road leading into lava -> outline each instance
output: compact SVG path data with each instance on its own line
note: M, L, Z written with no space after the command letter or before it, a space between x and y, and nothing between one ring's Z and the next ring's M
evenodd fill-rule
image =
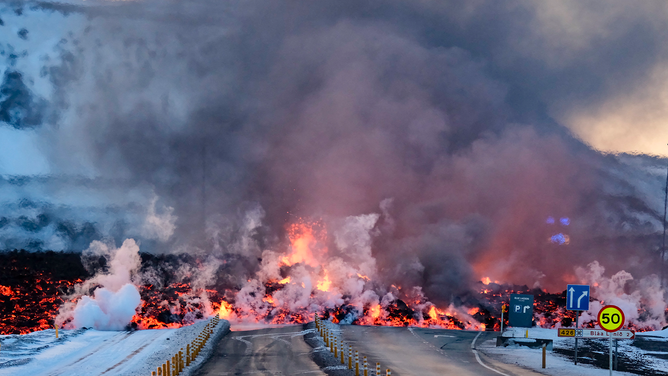
M490 359L474 349L475 345L495 337L499 333L449 330L344 325L340 327L343 340L368 358L370 365L370 376L375 376L375 363L380 361L384 376L387 368L391 369L393 376L459 375L464 376L488 376L511 375L526 376L539 374ZM199 372L197 376L230 375L330 375L334 376L355 375L343 367L324 347L320 338L314 336L313 323L304 325L231 332L219 342L211 359Z

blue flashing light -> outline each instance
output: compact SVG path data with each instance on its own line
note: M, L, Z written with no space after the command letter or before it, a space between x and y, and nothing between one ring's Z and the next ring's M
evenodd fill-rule
M549 216L550 217L547 217L546 223L549 224L553 224L555 223L555 219L553 217Z
M567 217L563 217L560 219L560 223L565 226L568 226L570 223L570 219Z
M570 242L570 237L561 233L560 233L550 237L550 242L560 245L569 244Z

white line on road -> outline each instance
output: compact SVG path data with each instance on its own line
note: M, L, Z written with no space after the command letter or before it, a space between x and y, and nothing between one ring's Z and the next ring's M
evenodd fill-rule
M499 374L505 376L510 376L508 375L488 366L483 363L480 358L476 349L475 348L475 343L478 338L482 333L483 332L478 332L478 333L471 343L471 349L475 356L475 357L479 364L486 368Z
M242 342L247 345L246 346L245 355L251 355L253 351L253 343L240 337L231 337L234 339Z

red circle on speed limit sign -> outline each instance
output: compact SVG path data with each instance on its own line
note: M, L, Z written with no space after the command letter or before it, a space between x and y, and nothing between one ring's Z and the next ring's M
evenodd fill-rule
M625 317L623 311L619 307L612 305L607 305L600 310L598 317L598 322L600 327L605 331L610 332L614 332L618 330L623 326L625 321Z

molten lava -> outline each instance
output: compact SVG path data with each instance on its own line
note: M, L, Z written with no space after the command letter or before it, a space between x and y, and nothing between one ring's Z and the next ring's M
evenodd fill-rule
M522 286L502 285L486 277L456 305L438 305L430 302L419 287L401 286L385 282L390 286L383 286L369 247L365 249L365 239L356 234L353 241L329 238L322 223L302 221L289 226L283 252L267 251L263 254L261 270L255 275L225 284L213 280L208 288L194 287L190 278L173 272L183 263L204 269L206 265L201 259L174 256L171 266L163 267L160 285L148 284L137 286L142 302L129 326L139 329L174 328L189 324L218 312L221 318L236 322L291 324L309 322L317 315L336 323L367 325L430 327L454 329L499 330L501 304L508 304L510 293L534 294L534 319L537 326L548 328L572 326L576 313L565 310L566 292L554 293ZM19 334L51 328L60 306L67 301L73 305L77 298L70 298L74 286L89 276L83 268L77 255L51 253L41 265L33 260L38 254L13 253L4 255L0 267L0 334ZM152 269L169 262L151 255L142 255L146 268ZM347 253L333 247L329 250L327 244L339 244ZM71 274L57 274L61 268ZM217 278L229 278L225 273Z

